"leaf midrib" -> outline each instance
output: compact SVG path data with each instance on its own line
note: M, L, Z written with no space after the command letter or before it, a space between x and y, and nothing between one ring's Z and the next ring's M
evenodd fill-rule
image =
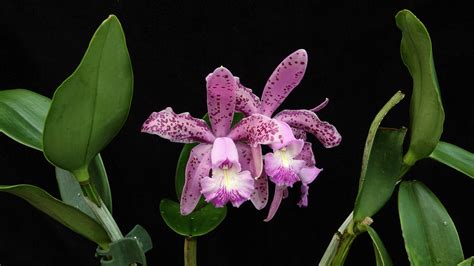
M100 50L98 64L96 76L95 81L96 85L95 85L93 101L92 108L91 126L90 126L88 135L88 139L86 145L86 150L84 154L83 163L88 163L87 158L89 153L89 149L92 137L93 131L94 133L94 128L96 116L97 102L97 93L99 85L99 81L100 71L102 65L102 61L103 53L105 47L110 33L110 29L111 25L109 24L107 29L107 33L104 39L102 46Z

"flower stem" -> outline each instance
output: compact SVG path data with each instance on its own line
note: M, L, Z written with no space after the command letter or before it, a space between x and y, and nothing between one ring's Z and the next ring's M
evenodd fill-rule
M187 266L196 266L197 264L197 259L196 261L197 254L196 250L197 246L197 238L189 237L185 237L184 246L184 265Z

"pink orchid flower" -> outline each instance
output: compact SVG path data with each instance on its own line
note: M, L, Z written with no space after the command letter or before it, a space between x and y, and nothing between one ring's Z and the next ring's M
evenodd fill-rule
M206 78L207 86L207 105L211 128L201 119L194 118L188 113L175 114L169 107L159 112L152 113L142 126L142 132L157 135L173 142L184 143L201 143L192 149L185 171L185 182L180 201L180 210L182 215L186 215L192 212L196 206L202 194L207 201L218 207L224 206L227 202L231 202L233 206L238 207L247 200L258 201L251 198L255 189L260 184L253 178L258 174L253 162L255 157L261 160L261 155L252 151L252 147L262 144L271 144L277 142L285 142L287 137L281 125L261 114L253 114L243 119L231 130L231 125L235 109L237 84L231 72L223 67L218 68Z
M266 174L276 186L275 192L269 212L265 221L271 220L278 209L282 199L288 194L287 188L293 186L297 181L301 182L301 198L297 205L304 207L308 205L308 196L309 186L323 169L316 168L311 143L306 141L306 133L311 133L327 148L336 147L341 141L341 136L333 125L319 119L315 112L319 111L327 105L328 98L322 104L310 110L285 110L280 112L273 117L285 131L286 141L270 144L273 152L264 155L265 167L265 173L260 177L266 181ZM236 110L247 116L258 114L271 118L275 111L294 88L299 84L303 77L307 66L307 54L305 50L301 49L296 51L283 60L274 71L268 80L263 92L261 101L250 89L243 86L237 77L237 92Z

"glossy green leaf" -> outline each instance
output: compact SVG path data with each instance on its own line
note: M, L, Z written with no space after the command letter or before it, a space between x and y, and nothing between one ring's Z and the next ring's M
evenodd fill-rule
M356 200L354 210L354 220L358 222L363 220L366 217L371 217L380 210L390 198L400 177L402 169L402 154L403 142L406 132L405 128L399 129L379 128L376 135L372 146L365 176Z
M186 216L182 216L180 213L180 208L179 203L167 199L163 199L160 204L160 209L161 215L165 222L172 230L181 235L190 237L194 237L204 235L215 229L225 218L227 211L227 207L220 208L216 208L211 204L205 204L205 206L197 210Z
M398 130L390 129L379 130L380 124L387 113L404 98L404 94L398 91L382 108L375 117L370 127L366 142L362 161L362 165L358 195L355 202L354 213L354 217L355 221L362 221L365 217L374 215L385 203L390 197L400 174L402 147L403 140L406 130L402 129Z
M406 164L413 165L417 160L428 157L435 148L443 131L444 115L434 64L432 52L431 40L427 30L420 20L412 13L408 10L401 10L396 16L396 22L398 27L402 32L402 37L400 50L402 59L411 74L413 81L413 89L410 106L410 139L409 148L404 159Z
M34 92L22 89L0 91L0 130L15 141L32 148L42 151L42 141L43 129L47 114L51 104L50 99ZM77 181L69 178L72 174L68 173L61 169L57 168L56 173L59 187L63 201L84 211L89 214L88 207L83 205L86 203L81 198L77 196L81 191ZM112 210L112 201L110 188L104 166L99 154L88 167L92 182L96 188L102 199L110 211Z
M455 145L448 143L440 141L433 152L430 154L430 158L431 158L451 167L463 173L472 178L474 178L474 154L459 147Z
M39 210L43 212L62 224L79 234L96 243L105 249L110 241L110 239L101 225L87 215L75 208L55 198L40 188L30 185L23 185L5 186L0 186L0 191L12 194L22 198Z
M398 196L398 203L401 226L406 249L408 254L411 265L455 265L461 262L464 258L460 240L453 222L446 210L439 200L425 185L418 181L406 181L401 183Z
M38 150L42 150L42 134L44 123L50 104L50 99L34 92L22 89L15 89L11 90L4 90L0 91L0 131L16 141L22 144Z
M456 266L474 266L474 256L472 257L471 257L463 261Z
M98 154L89 165L89 173L93 184L100 196L102 200L112 214L112 196L110 187L107 174L100 154Z
M372 227L366 225L364 226L370 236L371 237L374 248L376 260L376 265L379 266L390 266L392 265L392 261L382 241L376 232Z
M118 20L115 16L111 16L103 22L94 35L80 64L73 74L64 81L55 92L45 124L43 139L44 152L49 161L60 168L72 171L83 169L113 138L119 131L127 118L133 93L133 84L132 69L122 29Z

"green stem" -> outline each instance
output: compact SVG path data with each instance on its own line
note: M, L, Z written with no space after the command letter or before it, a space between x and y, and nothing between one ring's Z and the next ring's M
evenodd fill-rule
M109 211L106 206L101 199L99 194L93 185L90 181L90 175L89 177L88 167L84 167L72 172L79 182L82 192L83 192L85 201L91 209L94 214L109 236L112 242L122 239L123 235L120 230L117 224Z
M197 254L196 250L197 246L197 238L189 237L185 237L184 248L184 265L187 266L196 266L197 264L197 259L196 261Z
M95 187L93 187L93 184L88 180L89 181L81 182L80 184L83 195L91 200L96 206L100 208L102 204L100 197L96 191Z
M97 207L99 206L93 202L87 197L85 197L85 200L88 205L92 210L94 214L98 219L101 224L104 228L109 236L112 242L118 241L119 240L123 238L123 235L120 230L117 224L111 214L108 210L105 204L99 198L101 207Z
M340 237L340 242L335 254L333 261L332 260L331 265L336 266L344 265L344 263L346 259L349 252L351 246L356 237L357 236L353 234L349 234L347 231L341 236Z
M332 239L319 263L320 266L336 266L343 265L346 258L349 252L352 243L357 235L353 231L353 220L353 213L351 212L335 234Z

